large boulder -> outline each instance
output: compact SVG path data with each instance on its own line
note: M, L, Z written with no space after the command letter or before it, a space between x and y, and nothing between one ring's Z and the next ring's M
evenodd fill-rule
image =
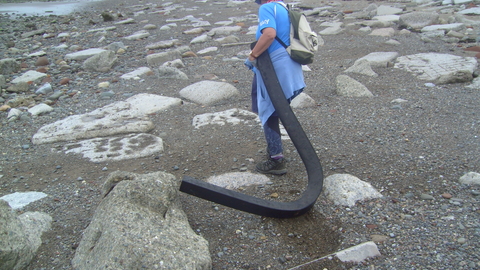
M37 212L26 212L19 216L16 215L12 210L7 202L3 200L0 200L0 269L24 269L30 262L35 255L42 242L41 237L42 233L50 229L52 219L48 214Z
M207 241L196 234L190 227L186 216L182 209L178 196L180 182L171 174L160 172L145 174L138 174L118 171L109 175L103 187L104 197L97 209L89 226L85 231L72 262L74 269L160 269L211 269L212 264Z

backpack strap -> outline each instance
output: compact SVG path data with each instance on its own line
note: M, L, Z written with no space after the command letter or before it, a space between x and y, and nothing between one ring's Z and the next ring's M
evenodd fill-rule
M275 40L276 40L286 49L288 46L277 36L275 36ZM282 5L287 11L288 13L289 9L288 6L284 3L282 2L278 2L278 4Z

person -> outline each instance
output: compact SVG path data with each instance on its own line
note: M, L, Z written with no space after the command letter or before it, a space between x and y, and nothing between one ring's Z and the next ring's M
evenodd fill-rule
M267 159L257 164L256 169L259 173L281 175L287 172L280 131L279 118L271 101L259 71L256 67L256 58L266 51L269 55L286 99L290 102L293 98L302 92L305 86L302 68L300 64L292 60L286 50L275 38L277 35L287 46L291 43L289 39L290 33L290 22L287 9L284 3L280 0L255 0L256 3L260 5L258 14L259 22L256 34L256 42L244 64L254 73L252 85L252 111L258 114L262 124L267 144Z

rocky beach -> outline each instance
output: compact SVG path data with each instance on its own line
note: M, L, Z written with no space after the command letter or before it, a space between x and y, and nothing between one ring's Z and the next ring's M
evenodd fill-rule
M262 129L256 115L250 112L252 73L243 64L255 35L258 5L251 1L216 1L212 0L160 1L105 0L88 2L66 15L47 14L43 16L0 12L0 197L10 204L0 203L1 224L14 224L0 232L21 235L24 227L31 247L4 261L28 269L93 269L87 265L95 260L97 269L136 269L480 269L480 82L478 68L480 29L480 10L474 1L290 1L294 8L303 12L324 43L317 52L314 63L303 67L307 89L290 104L316 151L325 175L323 192L307 215L289 219L268 218L246 213L179 192L177 187L186 175L263 199L288 202L297 200L305 190L307 177L303 163L286 132L284 136L288 173L279 177L256 174L254 165L266 156ZM2 251L14 245L12 239L3 238Z

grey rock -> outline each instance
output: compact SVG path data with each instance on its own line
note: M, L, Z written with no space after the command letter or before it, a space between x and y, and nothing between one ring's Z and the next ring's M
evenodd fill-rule
M222 35L226 35L224 36L230 35L234 32L238 32L241 30L241 26L224 26L220 27L213 28L206 34L209 36Z
M346 75L339 75L336 79L336 86L337 84L336 92L339 96L352 97L373 97L373 94L364 85L350 77Z
M6 90L7 92L20 93L24 93L28 91L30 86L27 82L23 82L23 81L16 84L9 86Z
M371 62L366 59L362 59L360 60L355 62L354 65L344 71L347 72L348 72L360 74L373 77L378 77L378 74L373 71L370 63Z
M131 35L124 37L125 39L129 40L133 40L142 39L147 37L151 35L150 34L149 32L145 30L141 30L141 31L136 32Z
M154 127L152 122L146 117L148 114L163 110L171 106L180 105L182 100L176 98L172 98L149 94L139 94L129 98L125 101L116 102L88 113L79 115L73 115L42 127L33 135L32 142L35 144L72 140L85 139L110 136L118 134L148 132Z
M93 56L101 53L105 51L104 49L96 48L90 48L92 49L88 49L72 53L65 55L65 59L72 60L84 60L89 58Z
M43 94L43 95L53 92L53 89L50 83L46 83L43 85L34 92L37 94Z
M175 67L162 66L158 68L158 73L157 75L159 79L167 78L171 79L188 80L188 76L184 73Z
M132 79L139 78L139 76L144 75L153 71L150 68L146 67L141 67L133 71L122 75L121 78L124 79L128 79L126 80Z
M41 244L41 235L46 231L50 229L52 218L46 214L37 212L27 212L19 216L14 213L6 201L0 199L0 234L2 237L0 243L0 269L25 269L35 255L36 252Z
M170 51L153 54L147 55L146 59L148 64L151 65L159 65L164 63L168 61L170 61L181 58L181 54L179 50L170 50Z
M150 134L141 133L137 134L132 134L124 135L121 137L110 137L96 138L80 141L70 144L66 144L62 150L67 154L71 153L83 155L84 158L88 158L91 162L100 162L109 161L130 160L149 156L163 152L163 140L159 137ZM131 150L135 148L135 152Z
M15 121L19 118L22 113L22 111L16 108L11 108L8 113L7 116L7 120L10 122Z
M232 85L228 83L221 82L207 81L202 81L191 85L184 88L179 92L180 96L187 99L199 104L208 105L212 105L224 100L234 97L239 95L239 91Z
M427 26L432 25L438 23L439 15L438 13L434 12L424 12L418 11L420 12L414 12L400 15L399 21L398 23L401 28L405 28L414 30L418 31Z
M6 86L6 80L4 75L0 75L0 89L5 88Z
M206 34L193 38L190 42L190 44L193 44L204 43L210 40L211 38Z
M421 194L420 198L423 200L434 200L434 197L432 195L426 194Z
M118 59L116 55L113 51L109 50L102 52L87 59L85 61L83 64L83 68L87 70L101 72L108 72L117 61Z
M464 184L473 185L480 185L480 173L474 172L469 172L461 177L460 179L460 183Z
M117 171L109 175L103 187L105 197L98 206L90 224L86 229L72 261L74 269L82 270L103 268L107 266L113 269L135 269L140 265L146 269L211 269L212 264L207 241L193 231L190 227L186 216L182 209L178 196L178 191L180 183L173 175L162 172L146 174L137 174Z
M36 35L43 35L46 31L47 33L47 29L42 29L44 28L40 29L39 29L24 33L20 36L23 38L27 38L32 37Z
M175 45L176 40L164 40L166 41L161 41L146 45L146 49L152 50L157 49L164 49L174 47Z
M291 104L290 104L292 108L302 108L313 107L317 106L317 105L314 99L307 94L305 93L301 93L292 100Z
M420 79L428 81L432 81L438 84L442 84L462 82L470 82L473 78L473 73L477 67L477 60L473 57L462 57L448 54L430 53L422 53L418 54L398 57L394 67L404 69L415 74Z
M3 75L10 75L11 73L15 73L19 71L20 71L20 65L15 59L11 58L7 58L5 59L1 59L0 62L0 74Z
M110 50L114 52L116 52L120 49L122 49L126 50L127 48L124 44L123 42L114 42L105 47L105 49Z
M27 83L31 81L34 82L35 82L47 76L45 73L38 72L36 71L31 70L26 72L19 77L18 77L13 80L12 79L12 83L17 84L23 82Z

